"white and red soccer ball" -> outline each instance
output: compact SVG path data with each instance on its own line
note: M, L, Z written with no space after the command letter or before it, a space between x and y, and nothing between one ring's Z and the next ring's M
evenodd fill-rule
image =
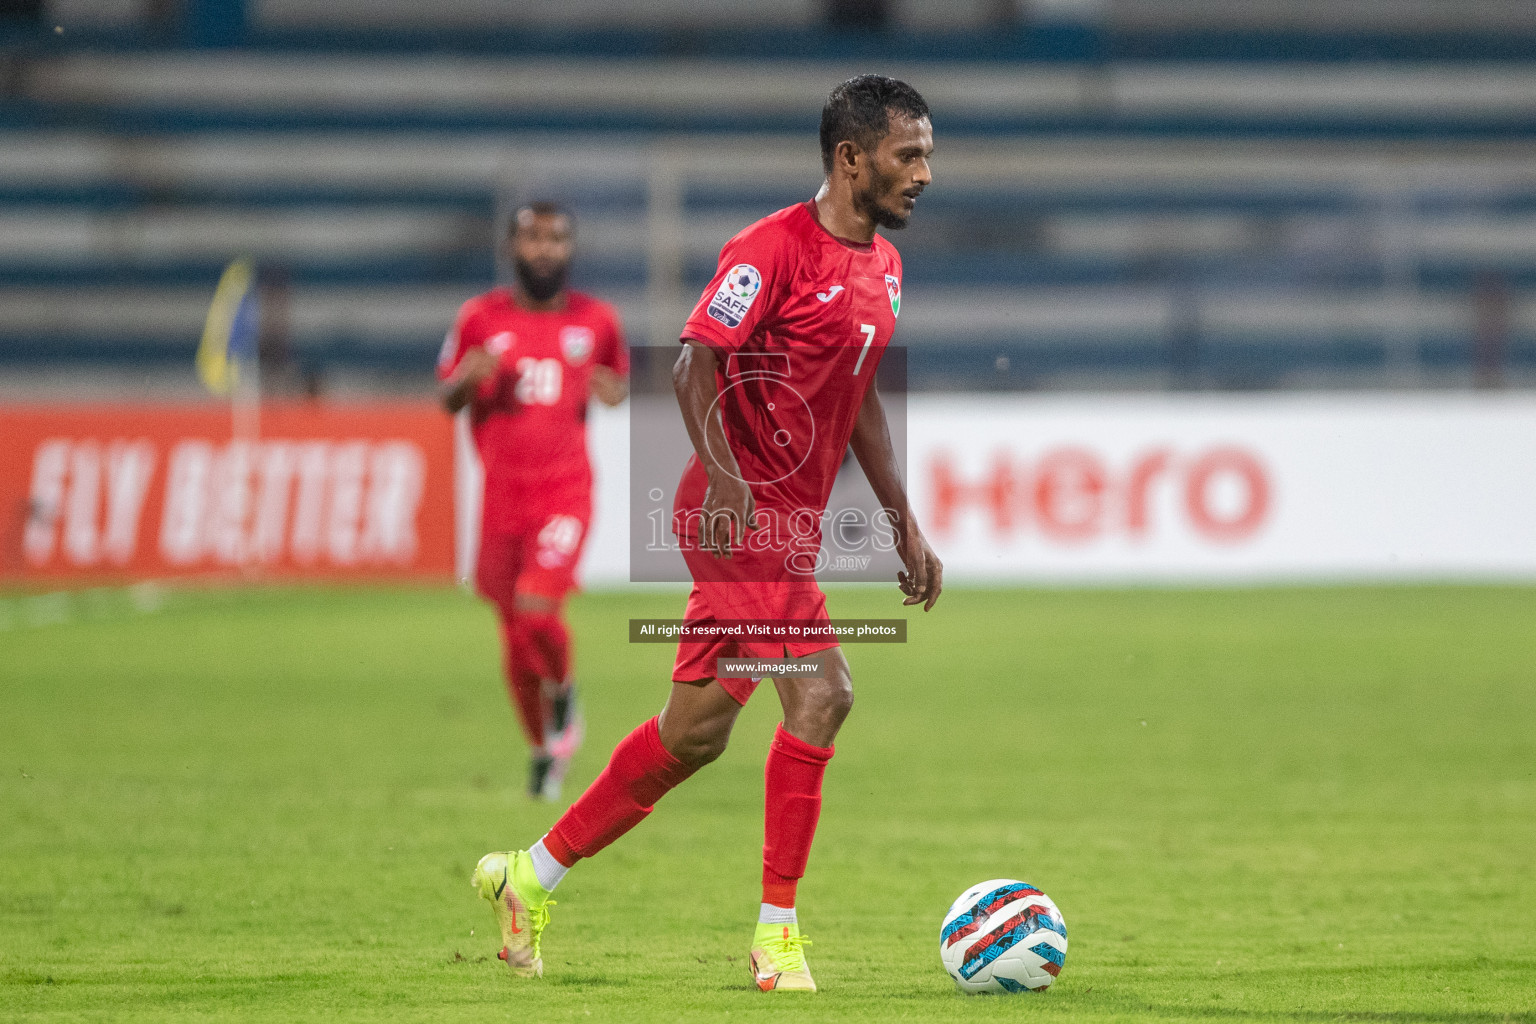
M954 902L944 919L940 937L940 954L943 965L961 991L969 993L1012 993L1043 990L1051 985L1064 965L1068 942L1064 919L1054 902L1039 889L1025 882L998 878L971 886Z

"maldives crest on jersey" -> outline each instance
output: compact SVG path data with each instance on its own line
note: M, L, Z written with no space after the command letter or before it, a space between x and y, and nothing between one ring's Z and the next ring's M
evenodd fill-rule
M901 303L901 284L899 278L886 273L885 280L887 290L894 316L898 317Z
M729 327L738 327L762 288L762 279L759 271L752 265L742 263L733 267L728 271L707 308L708 315Z
M585 361L591 354L595 346L595 333L593 329L583 326L567 326L562 328L559 333L560 348L568 363L579 364Z

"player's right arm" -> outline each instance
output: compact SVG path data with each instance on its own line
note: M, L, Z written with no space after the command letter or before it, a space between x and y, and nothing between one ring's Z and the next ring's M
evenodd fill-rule
M726 439L718 403L717 359L713 349L697 341L684 339L683 349L673 369L674 388L685 425L698 458L706 472L708 483L702 507L701 544L721 558L730 558L733 532L738 542L747 530L756 529L755 499L741 475L738 463Z
M716 274L702 294L682 332L684 348L673 370L674 387L689 435L709 481L702 507L701 543L719 557L729 558L733 533L738 544L747 531L757 528L755 501L726 438L718 404L719 392L717 373L721 361L742 348L758 328L771 320L785 290L787 236L769 218L746 228L721 249Z
M473 347L466 352L451 375L439 385L440 400L447 412L454 415L470 403L479 385L494 374L498 367L498 359L482 347Z
M472 402L479 387L497 372L500 357L486 349L484 334L477 312L481 300L473 298L461 308L452 327L446 335L438 358L439 400L447 412L455 414Z

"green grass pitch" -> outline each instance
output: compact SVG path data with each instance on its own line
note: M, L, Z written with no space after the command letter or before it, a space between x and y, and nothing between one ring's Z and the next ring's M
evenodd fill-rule
M173 593L157 615L118 613L100 600L70 621L34 626L12 613L0 638L0 1020L609 1020L1442 1022L1536 1021L1536 589L1407 587L1227 591L950 591L930 616L913 615L907 646L849 646L858 698L828 775L823 820L799 903L821 994L769 997L750 987L745 956L758 901L762 761L778 710L770 690L749 705L727 755L663 801L649 821L566 879L545 942L546 978L517 982L497 960L492 913L470 890L469 873L482 852L531 843L556 813L523 797L524 755L500 681L494 623L486 608L457 590L270 590ZM937 963L937 927L948 904L966 885L1000 875L1038 883L1062 906L1072 941L1062 978L1044 995L959 997ZM672 648L625 643L627 618L680 614L680 594L583 595L572 606L590 733L571 780L579 791L620 736L663 702ZM898 615L895 589L834 591L837 616Z

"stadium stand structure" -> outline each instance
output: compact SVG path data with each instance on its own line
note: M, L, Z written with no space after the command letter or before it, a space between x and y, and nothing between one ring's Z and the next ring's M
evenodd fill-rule
M827 85L871 63L830 57L842 37L801 26L764 40L757 54L666 55L670 34L636 29L578 38L551 28L517 35L503 55L461 35L448 53L441 39L397 27L356 40L338 28L298 44L280 17L252 28L239 48L176 47L129 29L9 35L0 119L0 364L32 373L98 367L191 380L191 357L214 281L229 258L251 254L267 271L296 363L336 387L419 386L458 304L497 275L492 242L511 204L536 195L557 195L577 209L583 251L576 282L616 301L636 342L669 344L731 230L813 192L820 175L811 140ZM1014 34L1021 59L999 59L996 39L958 60L959 36L891 35L877 69L910 78L930 98L940 130L939 180L899 242L907 269L901 334L914 387L1224 387L1434 385L1536 376L1536 62L1458 60L1455 35L1437 35L1442 55L1380 33L1366 41L1392 60L1338 61L1347 26L1279 59L1192 60L1201 37L1156 24L1139 34L1095 36L1084 59L1083 34ZM1258 28L1228 28L1232 48L1255 47Z

